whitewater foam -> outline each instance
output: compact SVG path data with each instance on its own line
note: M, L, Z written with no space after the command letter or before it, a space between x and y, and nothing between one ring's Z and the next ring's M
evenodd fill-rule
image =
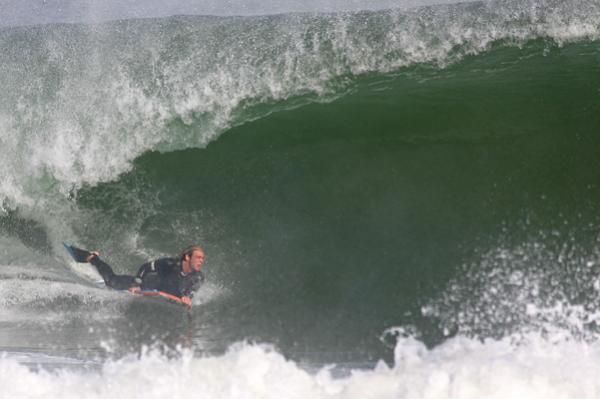
M325 367L316 373L310 373L268 346L253 344L235 344L222 356L194 357L190 351L182 351L181 355L174 358L162 355L157 351L143 351L141 355L106 361L99 370L75 370L71 367L48 371L43 369L36 371L18 363L19 357L14 354L0 358L0 382L6 397L21 399L41 397L88 398L127 397L142 394L148 398L162 398L166 396L177 396L211 398L315 398L434 398L438 399L523 398L596 398L600 391L600 384L595 376L595 366L600 359L600 346L578 342L564 342L552 344L538 337L532 337L527 345L517 345L507 340L482 342L458 336L433 349L428 349L420 342L412 338L399 340L395 350L395 365L391 368L380 362L373 370L351 370L350 375L342 378L333 378L330 367Z

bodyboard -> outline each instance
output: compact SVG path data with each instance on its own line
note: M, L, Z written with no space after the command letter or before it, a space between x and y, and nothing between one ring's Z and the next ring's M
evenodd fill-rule
M193 308L182 301L180 297L174 295L167 292L154 290L142 290L140 291L129 291L134 297L139 298L146 300L151 299L167 304L175 305L183 307L187 309Z
M188 307L182 300L181 298L163 291L153 290L142 290L138 291L128 291L136 297L147 298L155 298L159 299L164 300L169 303L176 304L181 306Z

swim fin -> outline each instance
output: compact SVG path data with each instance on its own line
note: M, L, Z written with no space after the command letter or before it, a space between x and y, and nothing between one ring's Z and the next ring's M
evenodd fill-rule
M63 243L64 247L71 256L75 261L80 263L84 263L88 262L85 260L92 254L89 251L75 247L64 242Z

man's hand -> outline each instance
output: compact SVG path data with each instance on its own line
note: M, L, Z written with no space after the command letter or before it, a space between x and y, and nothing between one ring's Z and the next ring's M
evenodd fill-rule
M181 296L181 301L183 304L189 308L191 308L192 304L192 299L190 297L184 296L182 298Z
M141 290L139 286L131 286L133 287L129 287L128 290L130 292L133 294L139 293Z

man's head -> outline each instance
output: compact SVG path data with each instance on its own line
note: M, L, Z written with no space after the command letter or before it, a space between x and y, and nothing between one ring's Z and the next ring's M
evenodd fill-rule
M188 273L191 271L200 272L201 268L204 261L204 251L199 245L194 245L187 248L182 252L181 257L182 265L184 273Z

